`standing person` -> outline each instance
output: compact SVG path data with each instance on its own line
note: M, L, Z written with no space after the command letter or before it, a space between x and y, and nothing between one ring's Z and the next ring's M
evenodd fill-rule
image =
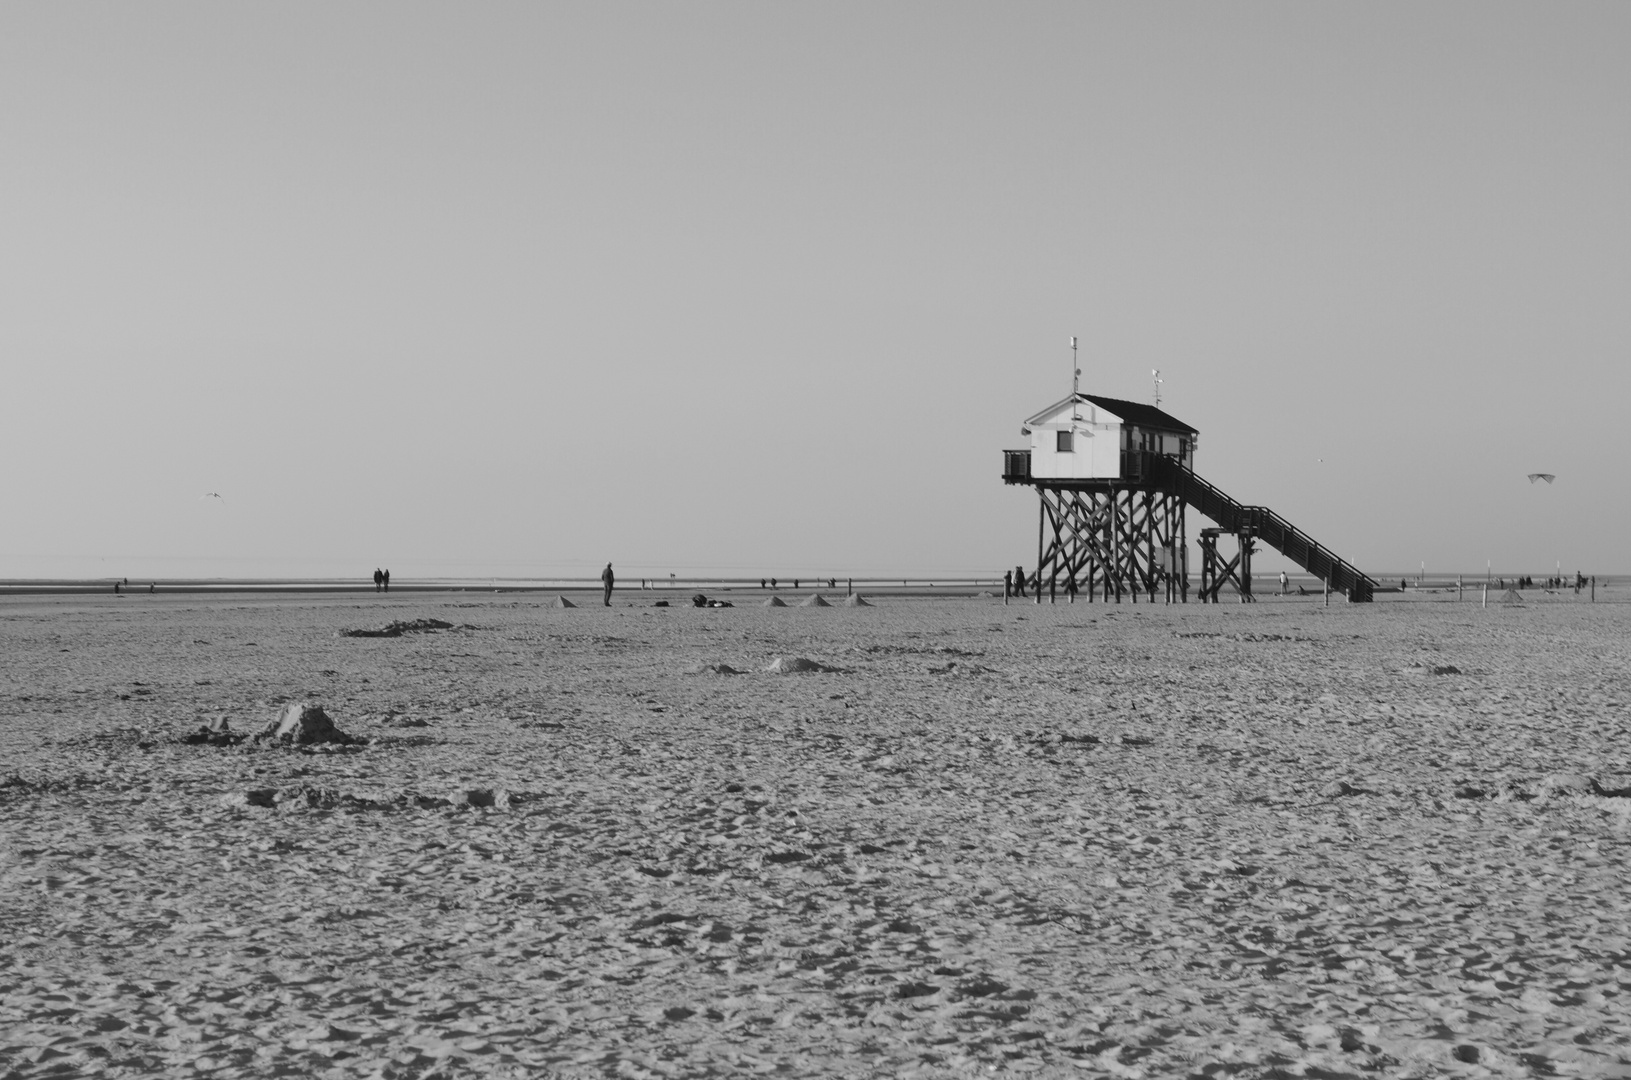
M378 567L373 573L373 581L377 592L381 590L383 578L382 571Z
M1287 574L1283 569L1279 576L1279 581L1282 595L1287 594L1288 578Z
M390 583L390 571L386 568L382 573L383 590L388 592Z
M612 565L609 561L601 575L603 586L603 606L610 606L610 600L615 580Z
M1013 572L1009 570L1004 573L1004 598L1007 599L1013 595Z
M1014 573L1015 591L1015 595L1020 598L1025 598L1027 594L1026 578L1022 565L1016 565Z

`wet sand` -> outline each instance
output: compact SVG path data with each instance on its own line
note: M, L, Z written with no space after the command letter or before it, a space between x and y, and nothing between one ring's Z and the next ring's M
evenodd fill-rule
M1631 786L1631 605L1535 597L1522 608L1447 603L1003 606L1001 600L880 598L866 609L651 609L649 600L557 610L536 596L163 596L0 599L0 1075L675 1076L770 1071L799 1075L1550 1075L1631 1075L1631 903L1624 891L1630 798L1611 793ZM186 745L176 740L222 714L241 733L260 728L289 700L313 700L366 745L330 749ZM393 638L348 638L338 632L425 617L453 628ZM836 671L783 676L763 671L776 656L808 658Z

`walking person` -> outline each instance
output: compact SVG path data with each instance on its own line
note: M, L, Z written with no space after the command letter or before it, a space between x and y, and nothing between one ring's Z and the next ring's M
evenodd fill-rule
M386 568L382 573L383 590L389 592L390 580L390 571Z
M377 592L381 591L383 579L382 571L377 567L373 574L373 581Z
M610 606L610 600L615 580L612 565L609 561L601 575L603 586L603 606Z

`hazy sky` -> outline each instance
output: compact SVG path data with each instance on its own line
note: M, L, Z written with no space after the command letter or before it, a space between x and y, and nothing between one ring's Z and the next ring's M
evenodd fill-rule
M0 577L55 574L494 574L729 571L994 570L1035 559L1036 496L1000 483L1001 449L1022 446L1020 420L1069 391L1069 335L1080 335L1087 389L1148 401L1151 367L1162 369L1167 409L1202 430L1196 470L1243 501L1269 505L1361 567L1631 570L1624 418L1631 389L1631 4L566 4L4 4L0 9Z

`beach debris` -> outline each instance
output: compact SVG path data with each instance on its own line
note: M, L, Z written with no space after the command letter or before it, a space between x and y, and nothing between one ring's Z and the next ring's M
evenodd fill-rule
M818 592L800 603L798 606L803 607L829 607L831 606Z
M578 606L562 595L557 595L554 606L558 608L574 608Z
M1330 783L1321 788L1318 793L1322 798L1336 798L1375 794L1373 791L1351 785L1347 781L1338 780Z
M843 606L850 607L868 607L873 606L858 593L849 596L843 602Z
M977 594L977 598L988 599L994 599L997 595L988 590L982 590Z
M724 676L745 674L744 672L722 663L700 664L688 669L688 674L699 675L719 675Z
M511 793L501 788L478 788L452 792L448 797L449 803L456 808L467 807L503 810L508 809L512 801Z
M377 629L352 629L339 631L339 636L373 638L395 638L411 633L425 633L454 628L452 623L433 618L424 618L404 621L395 621Z
M653 605L653 607L660 608L666 608L670 607L670 602L667 600L658 600Z
M787 606L779 597L771 596L761 604L762 607L779 608Z
M733 603L729 601L718 599L710 599L706 606L710 608L730 608L735 607Z
M179 739L184 744L196 745L229 746L242 742L248 736L231 731L229 717L223 715L210 719L196 731Z
M1402 668L1404 675L1442 676L1459 675L1465 674L1459 667L1452 665L1435 665L1423 663L1419 663Z
M927 670L928 674L954 676L975 676L993 674L993 669L965 661L949 661L943 666L928 665Z
M796 656L777 656L764 670L771 673L784 674L809 673L839 673L842 669L822 664L816 661Z
M708 606L709 602L707 597L700 592L693 595L691 599L692 607L701 608Z
M327 744L349 745L366 741L340 731L322 707L304 702L292 702L282 708L277 718L256 736L257 740L269 740L298 745Z
M224 805L256 807L285 811L342 809L356 811L456 810L472 808L504 810L536 796L522 791L511 791L503 787L456 789L437 795L422 794L412 791L370 791L356 792L308 784L297 784L277 788L266 787L228 794L221 800Z

